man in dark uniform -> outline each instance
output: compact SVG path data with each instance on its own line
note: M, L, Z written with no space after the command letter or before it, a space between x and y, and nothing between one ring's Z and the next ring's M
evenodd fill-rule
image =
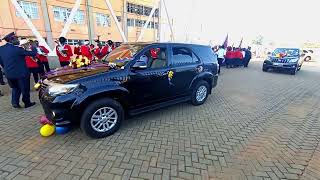
M248 65L252 57L251 48L252 47L248 47L245 51L244 63L244 67L248 67Z
M28 70L26 66L25 56L36 56L37 51L34 47L32 51L28 51L18 46L20 42L13 32L3 38L7 43L3 46L0 47L0 63L4 70L9 85L12 89L12 99L11 103L14 108L22 108L19 104L21 93L22 95L22 100L24 103L26 108L30 107L35 105L35 102L30 102L30 75Z

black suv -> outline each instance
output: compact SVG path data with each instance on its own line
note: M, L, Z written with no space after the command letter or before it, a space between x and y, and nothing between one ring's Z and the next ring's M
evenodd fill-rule
M270 69L287 70L290 74L294 75L300 70L304 61L304 58L302 58L306 55L298 49L294 48L276 48L271 54L264 62L263 65L262 70L266 72Z
M48 74L42 83L39 93L39 97L45 113L48 119L52 121L56 126L65 126L73 123L80 122L80 127L87 135L97 138L105 137L112 134L118 130L121 122L124 118L125 114L134 115L167 106L182 102L190 101L194 105L200 105L205 102L212 89L217 85L218 73L217 59L210 47L200 45L169 43L129 43L122 45L110 53L107 58L107 63L96 63L84 68L72 69L71 67L58 69Z

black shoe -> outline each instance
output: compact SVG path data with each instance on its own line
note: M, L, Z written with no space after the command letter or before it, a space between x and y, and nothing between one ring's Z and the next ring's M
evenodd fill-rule
M17 105L12 105L12 107L17 109L22 108L19 104Z
M29 102L31 103L25 104L25 108L28 108L33 106L37 103L33 102Z
M0 81L0 85L5 85L5 82L2 81L1 83Z
M0 97L4 96L0 91Z

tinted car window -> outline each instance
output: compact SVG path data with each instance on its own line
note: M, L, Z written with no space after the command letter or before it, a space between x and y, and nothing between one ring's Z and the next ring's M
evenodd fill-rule
M282 48L277 48L277 50L276 48L272 54L272 56L277 56L277 54L283 54L284 56L291 57L297 56L299 55L299 51L298 49Z
M193 54L191 50L187 48L183 47L173 47L172 50L173 54L172 59L172 63L175 65L190 64L196 62L196 60L193 56Z
M163 68L167 66L167 61L168 63L167 56L167 48L163 47L154 47L147 49L144 53L140 58L140 60L142 59L147 63L147 67L152 69Z
M216 56L210 47L202 46L193 46L192 48L196 55L205 63L212 63L217 62L217 58Z
M110 53L107 57L107 61L110 62L115 63L119 66L125 66L133 57L135 55L146 46L144 45L127 44L123 44L117 48Z

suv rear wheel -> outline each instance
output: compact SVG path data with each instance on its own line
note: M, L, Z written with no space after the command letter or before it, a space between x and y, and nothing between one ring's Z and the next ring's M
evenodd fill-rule
M199 81L196 86L195 86L191 95L191 103L196 106L201 105L205 102L208 96L209 92L209 86L208 82L201 80L203 81Z
M312 59L310 58L312 57L308 56L303 60L306 61L310 61Z
M106 98L99 100L95 101L88 106L85 110L82 116L80 125L82 130L88 135L94 138L101 138L109 136L116 132L119 129L121 122L124 118L124 112L122 106L117 101L107 98Z

